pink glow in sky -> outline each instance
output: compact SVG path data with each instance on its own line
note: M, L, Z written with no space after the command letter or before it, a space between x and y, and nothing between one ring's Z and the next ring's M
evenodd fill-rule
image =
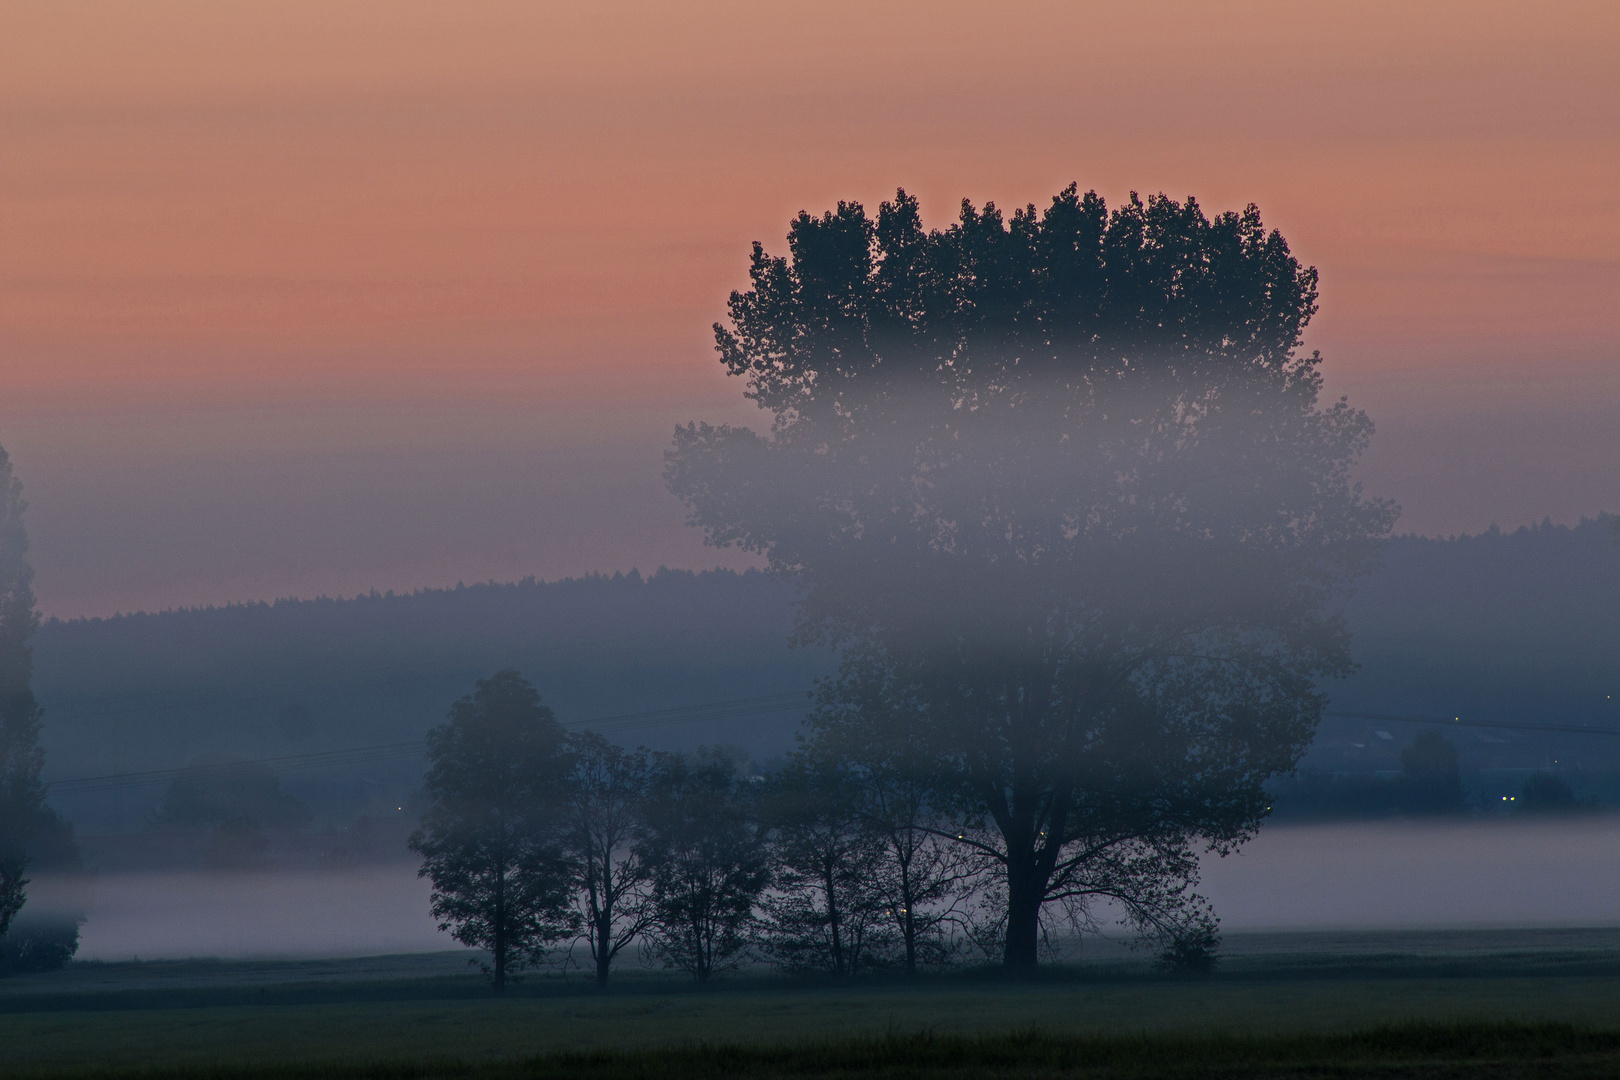
M1384 433L1367 464L1368 487L1401 500L1404 529L1438 533L1620 510L1620 32L1620 9L1611 3L680 4L284 0L223 4L152 2L0 5L0 435L29 489L41 605L61 615L191 603L721 561L685 532L658 479L659 451L675 421L746 416L710 351L708 327L743 277L750 240L778 248L789 216L852 197L873 204L905 185L940 224L963 198L1039 204L1071 179L1116 201L1132 190L1195 196L1214 212L1253 202L1322 276L1322 307L1310 343L1327 353L1330 384L1373 413Z

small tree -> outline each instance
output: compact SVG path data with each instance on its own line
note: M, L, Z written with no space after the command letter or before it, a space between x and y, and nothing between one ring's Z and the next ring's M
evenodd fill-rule
M0 447L0 935L4 934L25 900L28 847L44 804L44 787L39 779L44 757L39 742L41 712L31 690L32 658L30 639L39 622L31 589L32 571L26 560L28 541L22 518L26 505L6 452Z
M433 880L432 911L440 926L464 944L489 950L491 963L481 965L500 993L511 972L537 961L546 947L576 931L577 917L571 908L574 871L565 851L567 779L570 765L561 728L534 688L515 671L505 670L477 683L473 694L454 703L447 722L427 732L429 768L424 786L431 803L420 828L411 835L410 848L424 858L420 874Z
M887 908L884 884L885 859L884 838L865 814L858 776L845 763L827 756L802 755L773 778L765 799L765 819L771 829L774 856L773 893L765 903L768 919L765 950L780 966L795 970L819 971L838 977L852 977L864 968L887 961L897 938Z
M72 959L79 945L79 927L85 920L88 884L72 826L47 805L38 812L32 838L26 850L30 872L53 878L50 897L40 898L19 914L6 932L0 934L0 974L41 972L60 968Z
M1463 797L1457 751L1453 743L1436 732L1425 731L1417 734L1410 745L1402 750L1401 796L1403 809L1412 814L1437 814L1457 811L1462 808Z
M810 718L812 753L842 760L854 778L854 803L865 827L877 840L879 857L870 878L899 944L900 958L907 975L915 975L921 964L946 962L954 950L946 933L969 916L965 908L991 863L961 843L964 833L937 804L937 777L923 731L913 722L917 711L905 688L884 684L881 674L850 664L841 682L823 686L822 705Z
M1523 781L1515 806L1516 811L1521 814L1565 814L1578 812L1596 805L1578 799L1570 785L1560 777L1544 772L1535 772Z
M649 873L652 920L648 935L652 951L668 967L684 971L700 984L735 963L748 946L756 903L769 881L766 847L753 807L754 796L731 759L716 751L700 750L694 760L678 755L660 755L652 772L643 837L637 847Z
M265 830L297 830L309 824L310 814L306 805L282 790L273 770L259 761L205 761L191 766L171 780L151 820L154 825L167 829L210 830L203 858L206 868L218 870L251 870L267 868L270 839Z
M651 920L651 907L644 901L648 875L643 853L632 845L641 823L649 776L649 761L645 749L628 752L593 731L570 735L568 744L574 764L569 795L567 844L576 875L576 898L583 920L583 932L589 946L598 985L606 985L612 961L624 947L646 930Z

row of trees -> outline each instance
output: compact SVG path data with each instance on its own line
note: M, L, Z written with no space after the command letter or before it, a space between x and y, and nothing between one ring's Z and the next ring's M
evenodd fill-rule
M1480 811L1521 815L1557 815L1589 812L1601 807L1595 797L1579 798L1566 780L1552 773L1537 771L1525 777L1516 793L1504 795L1467 794L1456 745L1435 731L1421 731L1400 752L1401 771L1393 775L1339 774L1310 771L1277 786L1277 812L1280 817L1300 819L1371 818L1398 815L1413 817L1440 817Z
M994 871L1004 864L990 827L952 812L903 760L848 757L828 735L836 729L821 714L817 734L771 776L745 776L737 756L713 750L684 755L625 749L592 732L567 734L532 686L515 671L503 671L480 683L429 736L428 810L410 842L433 886L432 909L442 928L489 953L488 972L501 989L514 971L582 945L601 984L615 961L631 945L702 982L749 956L792 970L846 977L884 966L915 973L975 947L993 955L1005 933L1005 888ZM1089 917L1088 901L1104 897L1121 903L1125 916L1178 963L1206 960L1214 944L1214 921L1198 898L1187 893L1196 862L1171 864L1143 852L1110 868L1114 878L1074 890L1062 912L1072 920Z

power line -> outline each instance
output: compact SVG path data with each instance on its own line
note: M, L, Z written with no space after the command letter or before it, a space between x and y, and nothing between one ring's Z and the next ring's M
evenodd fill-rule
M1534 732L1567 733L1620 736L1620 729L1563 724L1536 724L1486 720L1465 720L1460 717L1445 717L1356 712L1330 711L1321 715L1331 718L1486 728Z
M423 686L474 678L505 667L531 667L582 653L594 657L617 657L647 654L647 644L690 638L690 631L676 630L550 642L538 641L529 646L533 651L510 663L486 664L452 670L424 671L417 665L367 666L354 673L310 681L262 683L191 697L161 691L124 694L81 695L63 698L47 696L42 702L55 722L153 712L217 708L227 706L318 697L322 702L418 694ZM116 705L98 707L95 702L113 699ZM354 686L357 680L371 680L371 685Z
M426 743L421 739L213 765L196 765L48 781L48 786L55 792L82 793L165 784L180 776L213 770L226 771L246 765L263 765L282 772L404 760L420 756ZM808 695L800 691L603 716L566 726L573 730L638 730L745 717L759 717L795 711L808 707ZM1323 717L1393 723L1410 723L1539 732L1620 736L1620 729L1561 724L1534 724L1434 716L1328 710Z
M407 741L211 765L197 765L49 781L48 786L55 792L80 793L166 784L179 776L211 771L224 772L247 765L263 765L281 772L407 759L420 756L426 740ZM785 713L805 708L809 699L805 692L791 692L599 717L568 726L574 731L602 729L630 730Z

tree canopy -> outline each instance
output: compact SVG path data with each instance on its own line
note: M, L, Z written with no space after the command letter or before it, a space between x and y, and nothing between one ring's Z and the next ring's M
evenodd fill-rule
M39 621L32 590L32 570L26 559L28 540L23 521L26 504L6 451L0 447L0 937L24 903L28 845L43 806L44 792L40 777L44 754L39 744L40 710L31 688L33 659L30 642Z
M463 944L487 949L492 957L488 969L497 990L503 990L510 973L538 959L547 946L572 934L578 921L572 909L572 874L565 846L567 780L570 762L564 751L564 732L535 689L515 671L507 670L478 681L474 693L453 703L447 722L427 733L428 771L423 785L432 803L409 844L424 859L420 874L433 880L432 913Z
M1194 200L1134 197L1115 210L1071 185L1043 211L963 204L955 224L925 230L916 200L901 192L871 219L857 203L791 223L786 257L754 247L748 290L731 294L728 323L714 327L721 360L771 418L770 432L693 424L677 429L665 476L711 543L752 549L803 587L796 637L841 648L844 673L823 690L829 726L890 724L896 700L925 728L937 787L961 816L960 840L1004 868L1007 893L1006 964L1032 967L1043 904L1108 900L1165 942L1208 939L1208 922L1190 896L1197 842L1225 851L1251 834L1266 810L1264 779L1293 768L1324 705L1317 681L1349 671L1348 637L1333 604L1373 559L1394 518L1393 506L1364 496L1350 472L1372 434L1370 421L1344 401L1321 405L1320 355L1301 351L1302 332L1317 308L1316 277L1252 208L1208 218Z

